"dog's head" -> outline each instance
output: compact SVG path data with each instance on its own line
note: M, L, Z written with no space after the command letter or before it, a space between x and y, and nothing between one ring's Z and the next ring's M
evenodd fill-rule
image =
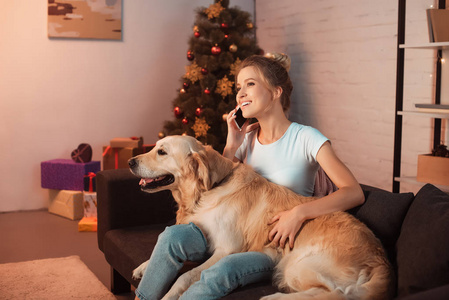
M155 147L148 153L131 158L128 162L132 173L141 178L140 185L142 190L146 192L153 193L163 190L180 191L186 198L187 195L196 197L198 193L211 189L214 184L222 179L230 169L228 168L223 168L223 164L232 167L232 162L224 158L209 146L204 146L194 138L189 136L170 136L158 141Z

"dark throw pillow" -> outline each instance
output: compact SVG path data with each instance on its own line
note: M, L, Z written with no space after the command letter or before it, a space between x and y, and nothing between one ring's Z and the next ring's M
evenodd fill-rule
M364 185L361 185L365 196L365 203L348 211L361 221L366 224L381 241L393 266L396 264L395 246L400 233L403 221L414 198L413 193L394 193Z
M431 184L427 184L418 192L410 208L404 221L397 245L398 281L398 295L400 297L447 284L449 284L449 195L443 192Z

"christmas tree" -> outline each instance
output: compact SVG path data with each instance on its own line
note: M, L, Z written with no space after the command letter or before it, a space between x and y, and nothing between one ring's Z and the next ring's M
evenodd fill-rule
M181 85L178 95L173 102L173 112L175 116L174 120L165 122L163 131L159 133L160 137L171 135L189 135L195 137L204 144L212 145L217 151L222 151L226 143L227 129L226 116L236 105L235 94L235 72L242 60L254 54L262 54L262 50L257 45L255 38L255 29L248 13L243 11L237 7L229 8L229 0L217 0L207 8L198 9L192 36L189 41L189 47L187 53L187 58L190 63L186 67L186 73L181 79Z

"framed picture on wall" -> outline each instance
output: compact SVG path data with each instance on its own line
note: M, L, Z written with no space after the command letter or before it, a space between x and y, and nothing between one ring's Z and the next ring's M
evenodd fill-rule
M118 40L122 40L122 0L48 0L48 36L51 38L61 38L98 39Z

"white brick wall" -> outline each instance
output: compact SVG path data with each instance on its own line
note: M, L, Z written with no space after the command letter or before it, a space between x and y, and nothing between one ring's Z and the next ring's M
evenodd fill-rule
M294 85L291 119L317 128L332 140L333 146L338 155L352 171L360 182L390 190L392 186L396 65L397 21L397 1L387 0L370 1L342 0L338 1L328 0L315 1L297 0L256 0L257 36L261 47L268 52L278 51L288 53L292 59L291 75ZM435 54L430 50L406 50L405 102L404 109L412 108L415 103L431 102ZM417 154L429 152L431 148L431 119L404 117L403 158L402 175L416 176ZM423 43L428 41L428 35L425 9L434 4L433 0L420 0L407 2L406 43ZM401 184L403 190L416 192L420 187L415 185Z

